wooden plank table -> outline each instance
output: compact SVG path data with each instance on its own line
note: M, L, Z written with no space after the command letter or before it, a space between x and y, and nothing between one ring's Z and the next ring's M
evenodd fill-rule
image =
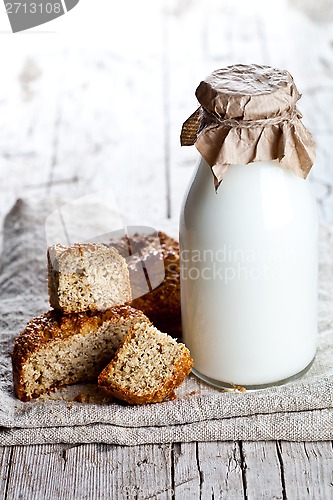
M196 155L194 148L180 149L179 136L181 124L196 107L194 91L200 79L214 69L237 62L256 62L290 69L303 93L301 104L305 122L315 136L318 146L317 162L310 177L316 197L321 221L333 223L332 159L333 127L333 10L330 0L283 0L274 3L258 0L252 2L224 0L175 0L168 2L131 2L131 16L127 15L128 4L120 5L114 12L112 28L91 43L84 34L71 41L53 34L7 38L0 50L3 68L0 91L0 221L19 196L40 197L60 195L68 200L110 188L116 197L119 209L128 223L157 224L166 219L177 220L182 197L193 171ZM180 443L126 447L100 444L78 445L47 445L0 447L0 497L6 499L155 499L233 498L238 499L333 499L333 450L331 442L295 443L273 442L238 442Z

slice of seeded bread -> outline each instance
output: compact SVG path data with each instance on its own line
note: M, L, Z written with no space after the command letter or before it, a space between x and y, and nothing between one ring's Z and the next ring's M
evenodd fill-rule
M15 394L23 401L27 401L60 386L97 379L98 375L111 360L120 344L133 324L150 321L143 313L128 306L111 308L104 312L91 312L65 315L59 311L50 311L31 320L15 341L12 358Z
M193 361L187 348L168 335L159 331L148 323L142 322L134 325L126 336L113 359L98 377L98 384L110 394L131 404L141 404L159 402L172 395L175 388L179 386L190 372L193 366Z
M131 292L128 268L125 260L115 248L99 244L76 244L68 246L58 244L48 248L48 282L49 298L51 306L66 313L79 312L90 310L104 311L114 306L125 304L131 300Z

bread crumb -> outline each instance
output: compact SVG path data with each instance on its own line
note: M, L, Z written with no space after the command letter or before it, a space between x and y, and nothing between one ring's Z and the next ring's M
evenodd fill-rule
M89 402L89 397L85 396L81 393L79 393L73 400L73 401L81 403L88 402Z
M233 391L231 392L237 393L239 392L244 394L246 392L246 388L242 386L236 385L232 383L231 384L233 388Z

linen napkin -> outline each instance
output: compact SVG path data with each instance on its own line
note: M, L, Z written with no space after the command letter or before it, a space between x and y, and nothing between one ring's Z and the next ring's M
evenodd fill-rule
M156 443L225 440L280 440L300 441L333 440L333 228L326 226L320 228L319 299L319 344L316 360L308 372L300 379L282 386L244 393L225 392L212 388L191 375L177 391L177 399L157 404L130 406L104 396L94 384L71 386L27 403L20 402L13 393L11 355L14 339L32 317L48 310L46 275L46 253L47 243L45 221L57 205L57 201L43 200L36 201L18 200L5 219L3 248L0 266L0 445L18 445L44 443L83 443L98 442L126 445ZM160 229L168 230L167 223L161 224ZM98 217L99 206L94 209Z

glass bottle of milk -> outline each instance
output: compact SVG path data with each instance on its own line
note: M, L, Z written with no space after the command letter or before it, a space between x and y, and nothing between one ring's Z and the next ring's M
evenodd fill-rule
M181 287L183 338L194 360L194 374L216 387L242 386L248 389L255 389L283 383L300 376L312 365L316 351L317 329L317 211L309 182L306 178L314 160L314 141L302 123L295 105L300 96L289 73L265 66L239 65L216 71L200 84L196 93L201 106L183 125L182 140L183 145L195 144L200 153L197 169L183 204L180 221Z

